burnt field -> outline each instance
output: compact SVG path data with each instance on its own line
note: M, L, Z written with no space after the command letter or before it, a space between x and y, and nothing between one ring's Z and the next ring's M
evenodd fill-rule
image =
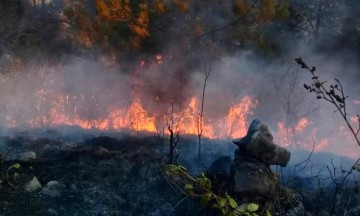
M90 131L72 127L65 127L61 130L57 129L31 130L14 132L12 136L2 136L0 141L4 159L2 166L6 168L18 162L22 167L14 171L18 174L10 179L14 187L2 186L0 195L1 215L174 215L217 215L217 211L202 207L198 198L188 198L179 203L185 196L172 187L163 171L169 148L167 137L162 144L156 136L147 134L127 135L117 133ZM322 214L319 210L328 208L334 188L327 172L318 173L327 163L322 158L333 158L335 163L339 161L345 166L353 162L351 159L340 159L333 155L318 153L312 154L312 162L303 169L295 172L294 166L307 157L310 152L293 152L294 157L287 169L283 171L283 183L299 192L302 197L302 201L308 214ZM210 174L217 172L228 173L230 159L233 157L234 145L227 141L204 140L203 161L202 171ZM199 174L196 165L196 137L184 137L179 147L179 163L189 168L195 176ZM349 205L350 215L355 215L359 204L359 195L357 191L357 178L351 178L344 190L344 194L351 192L352 196L348 197L341 194L340 202L345 202ZM26 162L20 158L22 154L30 151L36 152L36 158ZM27 186L35 176L40 185L29 192ZM214 161L224 156L230 158L213 164ZM69 130L78 132L69 134Z
M178 201L182 199L182 195L173 191L165 179L162 169L165 155L161 151L169 151L159 144L155 136L123 136L106 135L96 136L80 129L75 129L80 133L69 136L63 135L57 131L48 129L38 133L29 131L16 134L10 137L1 136L1 147L5 158L2 167L8 167L17 162L22 166L16 171L18 175L11 179L14 188L1 187L0 203L1 207L1 215L166 215L201 214L204 210L191 200L187 200L183 205L173 208ZM26 183L30 182L35 176L42 186L30 192L26 190ZM36 152L36 159L29 161L18 160L21 154L29 151Z

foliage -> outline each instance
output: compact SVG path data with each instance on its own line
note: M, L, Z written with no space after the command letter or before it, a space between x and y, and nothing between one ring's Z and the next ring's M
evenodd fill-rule
M106 51L119 49L142 49L149 41L154 42L160 37L171 35L182 38L186 37L201 38L206 35L211 35L218 31L223 31L229 41L236 41L240 40L246 43L250 43L256 46L268 48L267 43L270 38L268 26L275 22L287 19L289 15L289 0L235 0L232 5L233 11L229 11L227 4L214 2L210 3L202 1L178 0L165 1L163 0L137 1L121 0L93 0L89 2L83 0L75 3L67 7L63 13L70 24L67 29L69 39L76 44L80 44L87 48L91 48L98 44ZM213 18L226 13L230 15L225 17L225 25L221 27L215 26L210 23ZM180 20L190 28L179 31L177 24ZM209 7L217 7L212 11L198 10L209 4ZM157 46L153 42L151 46Z
M185 181L182 191L187 197L197 197L201 198L201 204L204 206L209 206L214 209L218 210L221 215L232 216L241 216L245 215L250 216L257 216L259 212L259 205L254 203L249 203L239 206L237 202L230 196L226 193L224 196L216 194L212 191L212 185L210 180L203 174L200 177L196 178L190 175L185 167L181 166L170 165L166 165L164 169L166 176L172 175L184 179ZM267 211L266 215L269 216L272 215Z
M0 177L2 181L2 183L6 186L10 186L8 187L14 188L12 181L18 175L16 172L12 172L13 170L20 169L20 167L21 167L19 163L15 163L10 166L6 168L5 169L4 162L4 156L1 152L0 154Z
M360 49L353 49L360 46L358 38L359 31L356 27L359 20L357 15L360 10L360 3L352 1L331 0L327 1L271 0L235 0L228 2L210 2L202 0L146 0L106 0L52 1L46 4L42 1L3 0L0 4L0 49L20 49L19 55L30 54L21 50L25 49L38 49L43 50L52 55L61 51L75 50L79 48L96 48L113 57L115 52L139 50L153 50L157 52L169 37L179 39L191 43L192 39L202 38L200 45L208 48L210 43L215 48L214 41L222 40L230 49L235 43L238 49L256 48L266 54L279 54L284 46L283 40L286 35L295 33L304 40L310 40L312 36L326 40L318 40L324 48L331 49L335 46L342 49L351 49L356 52ZM216 33L221 31L221 35Z
M110 50L112 47L130 49L137 48L141 48L141 43L151 36L150 24L152 24L152 20L156 18L156 15L168 12L172 8L176 8L183 12L187 12L189 6L187 0L174 0L172 4L168 3L163 0L158 0L150 2L137 0L136 1L122 0L93 0L88 2L83 1L77 2L69 6L64 10L64 14L70 24L68 31L68 37L73 42L83 45L88 48L92 47L96 44L101 44L105 50ZM95 11L95 16L92 16L92 10L87 9L92 7Z
M270 22L274 20L275 19L280 19L287 18L289 14L288 8L289 8L289 1L273 0L250 1L248 0L235 0L233 6L235 14L239 15L243 15L247 13L249 10L249 18L256 20L257 22L264 23ZM252 7L251 11L249 8Z

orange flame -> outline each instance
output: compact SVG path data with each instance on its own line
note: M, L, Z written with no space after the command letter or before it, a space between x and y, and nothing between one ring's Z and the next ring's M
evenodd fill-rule
M303 131L309 126L311 122L310 123L309 119L305 118L301 118L295 126L295 130L298 134L299 133Z
M105 120L112 122L112 128L117 129L128 129L136 131L141 131L156 132L155 119L155 118L148 115L141 102L140 99L136 98L126 111L125 110L117 109L119 110L110 111L110 118ZM104 129L108 129L110 128L106 128Z
M25 111L19 108L23 97L15 97L6 99L6 109L11 111L4 119L8 127L17 127L22 126L24 122L28 125L35 128L56 126L63 125L76 126L86 129L111 130L124 131L141 131L153 133L158 132L159 125L164 125L169 126L169 119L173 120L173 129L183 135L198 135L201 128L203 132L201 136L213 139L235 138L244 136L247 132L247 123L249 119L253 115L252 111L258 106L258 102L250 96L245 96L236 103L228 107L222 118L211 119L207 114L207 111L205 106L204 116L200 120L200 107L199 98L193 96L188 102L188 104L183 104L181 111L170 113L163 113L163 118L159 117L161 113L153 113L149 111L139 97L134 96L131 102L126 105L107 107L93 115L84 115L89 109L85 108L86 101L90 101L97 111L101 107L95 96L88 96L84 94L72 95L62 95L56 94L63 86L53 86L54 80L61 80L60 73L50 74L48 78L43 69L38 75L39 80L34 88L35 97L30 99L35 101L36 105L34 108L33 103L24 103L32 105ZM318 135L320 134L326 134L322 131L317 134L317 130L309 127L312 123L308 118L301 118L292 128L288 127L284 122L280 121L277 125L276 140L280 145L287 146L293 146L310 149L312 145L311 134L312 131L316 146L315 151L337 151L340 149L333 146L334 142L342 141L345 137L350 144L353 138L346 127L342 126L336 129L336 134ZM149 61L140 60L140 67L157 67L170 57L166 57L159 54ZM357 125L359 119L355 116L351 118L351 122ZM360 105L360 98L353 101L354 105ZM354 155L356 151L350 152L345 152L346 156ZM293 134L298 135L296 139L293 138ZM159 97L155 99L159 102ZM2 82L7 83L6 79ZM335 150L329 148L333 147Z
M292 127L288 127L288 129L283 122L278 122L278 130L276 134L279 139L280 137L281 142L280 144L284 146L288 146L293 145L291 144L297 145L297 143L290 143L293 141L291 137L295 136L302 133L311 123L312 122L308 119L306 118L302 118L298 120L298 122L294 125L293 129Z
M360 117L358 116L352 116L350 119L353 124L355 124L355 125L360 123Z
M86 129L113 130L141 131L148 132L157 132L157 123L154 116L150 115L143 105L139 98L135 98L131 104L127 108L121 107L110 108L104 117L90 118L88 119L80 116L78 112L78 106L73 106L75 100L79 100L80 102L84 100L84 95L70 97L68 96L61 96L51 103L51 107L47 113L41 113L42 105L44 102L44 91L37 91L39 102L37 108L39 112L37 117L30 116L26 121L33 128L48 126L47 127L63 125L76 126ZM247 130L246 122L248 117L252 115L252 110L256 107L258 102L253 100L250 96L245 96L236 104L229 108L226 117L219 119L204 118L202 126L202 136L209 138L233 138L245 135ZM200 117L198 98L193 97L183 111L172 113L175 125L174 129L181 134L188 135L198 135L200 131L199 125ZM8 122L8 127L16 127L16 122L9 117ZM164 120L168 119L164 115Z
M326 149L326 148L329 144L329 140L327 138L324 138L320 139L314 142L316 143L315 147L315 151L322 151Z

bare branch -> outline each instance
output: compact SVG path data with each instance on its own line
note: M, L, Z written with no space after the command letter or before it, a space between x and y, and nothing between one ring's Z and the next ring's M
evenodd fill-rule
M308 70L312 75L313 84L311 85L304 84L305 89L315 93L317 95L317 99L323 99L334 105L345 121L347 125L355 139L358 145L360 146L360 140L357 135L359 130L355 131L350 122L348 118L348 114L346 110L346 99L343 87L341 83L338 79L334 79L337 84L333 85L330 85L330 90L325 87L326 80L325 82L320 81L318 75L317 77L315 73L316 69L314 65L311 69L300 57L295 59L296 63L300 65L303 68ZM341 96L340 96L336 91L340 92ZM360 129L360 122L359 127Z
M215 28L209 31L199 35L196 39L209 35L213 34L217 32L225 30L230 27L233 26L237 25L240 21L244 19L244 18L256 5L259 1L260 0L254 0L250 7L246 10L244 14L243 14L233 21L221 27Z
M204 63L204 75L205 75L203 88L202 91L202 96L201 109L199 114L198 123L198 170L200 170L201 160L201 139L203 131L203 113L204 109L205 93L207 82L208 79L211 73L211 65L208 69L205 61Z
M313 144L312 149L310 153L307 158L303 161L299 163L294 166L294 174L301 171L306 168L306 167L310 162L310 160L313 154L315 148L315 144L314 137L312 137ZM303 164L306 164L298 170L295 169Z

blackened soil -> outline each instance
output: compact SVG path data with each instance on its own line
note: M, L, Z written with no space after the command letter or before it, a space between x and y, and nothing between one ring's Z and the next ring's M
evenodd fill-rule
M164 177L161 168L163 164L161 155L156 153L158 149L155 138L145 138L127 137L119 139L103 136L83 140L85 141L75 143L64 140L45 138L35 139L24 136L11 137L1 137L4 146L3 150L9 157L3 165L7 167L15 163L21 163L21 168L16 171L19 175L12 182L16 188L12 189L4 186L0 189L0 216L50 215L78 216L89 215L176 215L206 215L199 207L199 203L191 199L187 199L180 205L174 208L184 196L172 190ZM24 184L33 178L37 178L43 187L50 181L58 181L60 186L56 189L58 193L51 195L44 193L42 189L27 193L24 189ZM37 153L37 160L27 163L16 161L16 156L25 151L33 151Z

